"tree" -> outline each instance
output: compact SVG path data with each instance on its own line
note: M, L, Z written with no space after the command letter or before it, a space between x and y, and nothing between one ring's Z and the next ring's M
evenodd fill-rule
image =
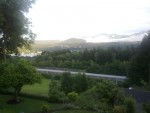
M66 94L73 91L73 79L70 73L68 72L64 72L66 73L63 73L61 80L61 88Z
M144 75L142 76L146 76L144 77L148 80L147 83L148 81L150 86L150 31L148 31L148 32L144 37L141 43L140 48L140 52L139 57L142 57L141 61L142 60L143 62L143 58L145 62L144 66L145 65Z
M85 74L85 73L80 74L82 73L78 73L78 74L74 76L74 82L73 86L74 92L75 90L78 94L79 93L83 92L88 89L88 84L89 86L88 81L88 80Z
M95 90L98 95L98 97L100 100L100 101L108 104L114 106L116 104L122 104L124 99L124 96L118 87L111 81L105 80L103 80L97 84Z
M31 63L25 60L21 60L15 63L4 63L0 65L0 73L1 71L0 80L0 86L3 88L11 88L11 86L14 90L14 98L15 102L19 102L19 100L18 96L21 90L24 85L31 85L35 83L40 83L41 81L41 77L40 75L36 70L31 64Z
M150 84L150 30L144 37L140 45L137 55L134 56L131 61L130 64L128 71L129 71L128 74L129 79L131 82L132 83L137 85L141 85L141 81L144 81Z
M27 17L25 15L29 10L30 7L31 9L32 4L35 3L35 0L0 0L0 56L2 57L5 62L6 60L6 55L12 53L18 53L18 48L23 46L29 48L31 43L34 39L35 38L35 34L31 31L31 23Z
M57 102L61 101L62 97L64 100L65 96L64 91L63 93L60 89L60 87L57 81L53 80L53 78L52 78L49 85L49 101L52 102Z

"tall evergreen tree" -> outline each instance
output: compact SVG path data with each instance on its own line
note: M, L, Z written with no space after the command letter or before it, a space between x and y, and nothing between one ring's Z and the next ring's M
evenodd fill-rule
M134 57L131 61L129 69L129 79L130 79L132 83L140 85L143 80L148 83L150 84L150 31L148 31L148 32L144 37L139 48L138 54L135 56Z
M140 47L140 52L139 56L141 59L140 60L144 63L146 64L143 64L144 68L143 72L144 70L143 74L145 75L143 75L145 78L148 83L149 81L149 86L150 84L150 31L148 31L148 32L143 39L141 44Z

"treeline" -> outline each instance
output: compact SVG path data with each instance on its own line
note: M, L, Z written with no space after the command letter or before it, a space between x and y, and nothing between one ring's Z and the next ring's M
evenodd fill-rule
M132 46L125 48L112 48L104 49L100 48L94 49L89 49L91 50L86 49L82 51L75 51L73 52L69 50L56 51L52 52L44 52L39 56L35 57L35 58L33 61L33 65L39 67L52 67L65 68L76 69L85 70L86 72L99 73L109 74L120 75L126 75L126 73L129 61L136 53L136 48Z

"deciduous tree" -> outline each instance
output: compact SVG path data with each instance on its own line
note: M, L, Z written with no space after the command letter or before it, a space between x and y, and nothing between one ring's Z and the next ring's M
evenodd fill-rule
M0 65L0 73L1 71L0 80L0 86L3 88L13 88L14 90L14 99L17 103L19 100L18 96L21 90L24 85L31 85L35 83L40 83L41 81L41 77L40 75L36 70L31 64L31 63L25 60L21 60L16 63L4 63Z
M34 40L35 36L35 35L31 30L31 23L27 17L25 16L27 12L28 12L32 5L35 1L36 0L0 0L0 55L6 62L6 55L12 53L18 53L18 48L24 46L29 48L30 47L30 43Z

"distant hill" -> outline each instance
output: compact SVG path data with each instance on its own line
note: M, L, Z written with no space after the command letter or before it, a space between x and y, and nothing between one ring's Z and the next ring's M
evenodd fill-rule
M57 45L61 42L58 40L35 40L33 44L31 45L33 50L41 51L45 50L50 47L53 46Z
M60 42L62 41L53 43L48 43L48 41L44 40L46 41L41 41L40 43L36 43L36 40L35 43L36 44L32 45L33 50L40 51L55 51L59 50L68 49L74 51L82 50L86 49L101 48L106 49L110 47L118 47L123 48L131 46L137 47L140 43L140 41L130 42L111 42L95 43L72 43Z
M53 40L35 40L35 42L32 46L33 50L42 51L53 51L65 49L69 49L74 51L81 50L86 48L89 49L101 47L101 48L116 47L122 47L122 48L130 46L138 46L143 38L146 32L145 30L145 32L141 32L129 35L125 35L111 34L107 34L105 33L91 37L86 38L82 39L76 38L71 38L63 41Z
M86 43L86 40L82 39L75 38L71 38L67 40L62 41L64 42L63 43L73 44L76 43L76 44L79 43Z

